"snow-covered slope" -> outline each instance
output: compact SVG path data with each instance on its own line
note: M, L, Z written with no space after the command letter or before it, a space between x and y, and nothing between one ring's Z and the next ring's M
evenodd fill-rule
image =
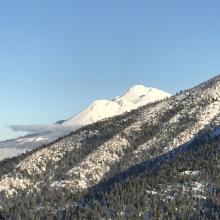
M20 197L25 197L25 205L34 210L26 215L34 213L42 207L41 211L47 212L49 208L55 212L59 209L71 206L87 191L87 189L112 178L134 166L143 162L147 162L151 163L155 158L160 158L159 162L166 158L169 153L174 157L176 150L180 153L183 146L187 146L196 137L200 137L206 133L211 134L219 135L220 115L220 75L214 78L189 90L187 90L160 102L150 104L119 116L110 118L94 124L86 126L44 147L40 147L34 151L11 160L2 162L0 172L0 208L8 213L17 207L23 207ZM117 103L123 96L115 99ZM145 165L140 168L145 170ZM26 213L26 206L24 211Z
M0 160L8 156L14 156L21 152L32 149L43 144L46 144L75 130L80 127L96 122L103 119L122 114L129 111L137 108L143 105L170 97L170 94L154 88L148 88L142 85L136 85L131 88L123 95L112 100L97 100L93 102L90 106L78 114L65 121L59 121L58 123L42 125L35 125L13 126L11 127L16 131L21 131L19 130L30 132L31 134L14 139L1 142L0 143ZM15 148L20 150L14 150Z
M90 124L97 121L110 117L122 114L123 113L147 104L153 102L164 99L171 96L167 93L153 88L147 88L142 85L136 85L128 90L125 94L112 100L97 100L92 103L89 107L77 115L72 118L71 118L63 123L63 126L80 126Z

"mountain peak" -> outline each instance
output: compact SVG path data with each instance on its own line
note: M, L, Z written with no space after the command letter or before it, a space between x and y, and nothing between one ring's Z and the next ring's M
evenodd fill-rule
M129 88L127 92L128 94L128 92L139 93L140 94L141 93L145 93L155 88L148 87L144 87L146 86L139 84L141 85L135 85Z
M26 148L28 146L32 148L43 144L48 143L56 139L61 136L63 136L78 128L101 120L107 118L122 114L130 111L146 104L160 100L170 96L169 94L157 89L145 87L144 85L136 85L127 90L127 91L123 96L119 96L112 100L108 100L102 99L93 101L89 106L78 114L66 120L60 120L53 124L47 125L16 126L17 130L22 129L26 131L30 132L36 135L36 137L32 137L26 136L17 138L17 139L0 143L0 155L1 153L1 148L5 148L11 146L22 148Z
M120 96L117 100L125 99L133 103L139 105L137 106L145 105L151 102L157 101L171 96L171 94L165 92L151 87L146 87L143 85L135 85L129 89L124 95Z
M109 103L109 100L101 99L93 101L91 105L89 106L93 107L103 105L105 105Z

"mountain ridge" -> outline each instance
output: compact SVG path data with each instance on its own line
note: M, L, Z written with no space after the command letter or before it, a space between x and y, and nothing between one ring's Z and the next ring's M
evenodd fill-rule
M5 215L12 215L17 212L34 219L40 216L57 216L61 210L67 210L68 216L75 216L94 217L95 213L90 210L80 209L80 213L70 208L78 205L90 189L103 181L107 181L132 167L142 163L148 163L155 158L164 157L169 153L173 156L175 163L180 162L173 152L180 146L191 143L194 138L206 133L211 134L215 133L217 139L219 135L218 129L220 122L220 77L218 76L211 80L164 100L149 104L121 115L106 119L81 128L62 138L50 144L14 160L10 160L1 166L4 171L0 176L0 205ZM111 215L119 217L121 212L133 212L137 214L134 210L135 204L131 207L127 204L124 210L120 205L120 198L116 197L118 208L111 203L114 193L107 198L112 206L99 204L100 210L92 206L98 215L102 209L102 218ZM141 185L143 190L145 182L147 187L145 191L161 193L169 197L178 195L178 190L174 192L158 189L161 183L166 183L166 175L162 174L162 179L155 174L158 185L152 186L153 176L149 176L149 183L146 177L142 182L142 175L138 176L137 186ZM187 185L188 177L181 177L185 171L194 172L191 162L187 162L185 170L179 169L178 178ZM23 204L19 199L21 195L26 195L25 207L29 208L33 214L26 214L24 209L17 210L18 204ZM200 154L205 150L201 159L207 155L212 158L212 151L205 151L211 148L200 138L202 145ZM191 158L196 161L196 152L199 148L195 146L195 153L191 154L188 147L184 159ZM165 172L170 179L169 169L176 173L174 166L166 170L158 165L158 172ZM205 186L203 178L200 182L188 182L198 189ZM159 203L158 198L153 198L147 193L142 194ZM122 192L123 202L131 200ZM217 156L213 161L213 166L218 165ZM130 195L134 196L130 190L130 186L126 186ZM147 198L142 198L143 203L147 205ZM206 135L209 140L213 135ZM173 188L178 188L179 181ZM201 173L203 168L201 164L201 170L197 171ZM94 199L90 194L93 205ZM206 195L202 191L200 196ZM136 190L136 195L141 196ZM62 213L60 219L64 219ZM193 144L197 146L195 140ZM116 190L121 190L119 186ZM108 210L112 208L112 213ZM10 213L12 209L16 211Z
M19 138L7 140L0 142L0 152L2 148L6 149L9 148L16 148L22 152L29 150L44 144L47 144L60 137L69 133L74 130L78 128L95 122L101 120L105 118L111 117L122 114L127 111L137 108L142 105L144 105L170 96L170 94L157 89L144 87L143 85L137 85L130 88L126 93L119 97L112 100L95 100L89 107L82 111L78 114L66 120L62 120L57 122L53 124L43 125L36 125L14 126L10 126L15 130L19 131L19 129L23 131L30 129L32 132L32 134L19 137Z

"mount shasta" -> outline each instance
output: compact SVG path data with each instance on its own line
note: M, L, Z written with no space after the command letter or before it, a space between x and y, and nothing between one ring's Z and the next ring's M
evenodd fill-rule
M83 111L76 115L66 120L60 120L53 124L39 125L28 125L10 126L13 130L18 131L23 131L28 132L31 134L13 139L0 142L0 160L12 156L16 156L17 154L25 152L34 148L51 142L62 136L69 134L70 132L88 124L90 124L109 117L115 116L147 104L151 102L158 101L170 96L170 94L160 90L153 88L148 88L141 85L135 85L128 90L124 95L117 97L112 100L97 100L93 102L90 106Z

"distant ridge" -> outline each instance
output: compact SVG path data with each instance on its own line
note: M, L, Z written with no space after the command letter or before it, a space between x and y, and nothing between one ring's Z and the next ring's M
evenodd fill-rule
M149 88L142 85L136 85L132 87L124 94L111 100L97 100L92 103L89 107L82 111L78 114L66 120L60 120L55 123L51 124L39 125L31 125L11 126L12 129L16 131L27 131L33 135L27 135L13 139L0 142L0 160L9 156L15 156L18 154L50 142L75 130L80 127L96 122L103 119L122 114L125 112L128 112L139 107L171 96L169 93L153 88ZM6 153L8 148L8 154Z

